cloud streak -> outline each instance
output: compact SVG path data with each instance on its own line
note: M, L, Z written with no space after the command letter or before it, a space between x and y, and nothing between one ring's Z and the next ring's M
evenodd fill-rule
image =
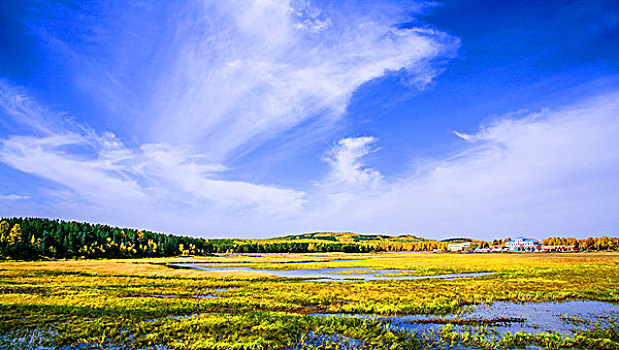
M14 194L9 194L7 195L0 195L0 199L8 201L15 201L24 200L31 199L29 198L31 197L22 195Z

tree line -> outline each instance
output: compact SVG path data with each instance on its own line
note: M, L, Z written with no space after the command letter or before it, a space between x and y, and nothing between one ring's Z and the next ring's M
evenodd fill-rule
M158 257L182 255L202 255L212 250L207 240L189 237L184 237L125 228L112 227L105 225L34 218L9 218L0 220L0 256L5 258L24 259L35 259L44 257L55 258L119 258L142 257Z
M557 237L551 237L544 240L542 242L543 245L554 246L574 246L582 251L595 250L599 251L602 250L609 250L614 251L618 250L619 246L619 237L612 237L604 236L602 237L590 237L586 239L567 238Z
M219 239L210 240L199 238L178 236L128 228L113 227L106 225L37 218L2 218L0 222L0 258L9 259L70 258L127 258L160 257L191 255L202 256L214 253L281 253L336 252L363 253L376 249L371 244L357 243L297 241Z
M261 240L217 239L206 239L171 235L136 229L113 227L106 225L36 218L0 218L0 258L5 259L76 258L129 258L187 256L191 255L202 256L215 253L291 253L336 252L357 253L393 251L442 251L447 249L448 242L443 242L427 240L415 242L407 242L385 239L351 242L337 242L314 239L289 241L281 239ZM582 239L552 237L543 241L543 245L573 245L582 250L618 250L619 238L606 237ZM491 243L483 241L472 241L471 247L488 247L504 244L505 240L496 240Z

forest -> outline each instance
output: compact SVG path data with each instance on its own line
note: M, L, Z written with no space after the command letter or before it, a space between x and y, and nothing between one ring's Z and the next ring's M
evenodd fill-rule
M283 252L297 253L312 252L342 252L359 253L368 252L375 248L371 244L350 242L338 242L267 240L207 239L179 236L129 228L122 228L105 225L37 218L2 218L0 222L0 257L6 259L73 258L131 258L181 256L203 256L214 253L260 253Z
M297 253L330 252L361 253L387 251L441 251L447 248L448 241L428 240L414 236L363 235L352 233L316 233L259 240L243 239L206 239L159 233L143 230L114 227L106 225L38 218L1 218L0 223L0 258L30 260L46 258L62 259L85 258L127 258L189 256L204 256L215 253ZM581 250L618 250L619 238L605 237L583 239L552 237L542 241L548 245L573 245ZM471 248L502 245L508 238L491 242L481 241L472 241Z

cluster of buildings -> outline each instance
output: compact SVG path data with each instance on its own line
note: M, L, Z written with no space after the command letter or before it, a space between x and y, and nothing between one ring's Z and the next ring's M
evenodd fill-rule
M471 249L472 242L451 243L447 245L447 250L454 252L466 251L481 252L541 252L539 251L548 252L557 252L578 251L577 247L570 245L555 245L551 246L543 245L536 239L522 237L518 237L504 242L504 246L496 246L489 248L484 248L478 247Z

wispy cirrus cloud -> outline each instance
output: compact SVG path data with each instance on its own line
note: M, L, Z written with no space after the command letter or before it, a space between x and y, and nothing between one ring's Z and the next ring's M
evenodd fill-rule
M77 201L83 204L80 215L89 212L108 216L100 220L118 220L127 222L128 218L137 216L142 218L131 222L148 222L160 215L169 219L173 215L184 217L184 212L212 214L226 212L236 217L250 211L265 215L291 212L299 209L304 200L303 192L244 182L221 179L217 176L227 168L220 164L206 162L203 155L193 153L191 146L173 146L161 143L144 144L138 147L129 147L109 131L100 134L88 127L66 119L64 114L52 112L33 101L20 88L13 91L4 83L0 100L6 114L14 123L28 126L34 135L14 135L0 141L0 161L14 169L52 181L70 190L57 197L67 205ZM19 198L14 196L2 196L6 200L29 199L25 196Z
M22 126L27 127L28 131L46 134L53 132L58 130L55 124L56 120L62 117L60 113L54 113L32 100L23 87L14 87L5 80L0 78L0 107L5 114L11 117L10 119L4 118L0 123L13 127L13 132L16 132L15 125L9 121L16 121Z
M66 151L72 147L91 147L100 145L101 140L88 138L74 133L42 137L28 136L14 136L2 141L0 151L0 160L4 163L23 172L33 174L57 182L74 190L89 201L103 205L109 205L116 201L122 201L126 203L137 203L146 199L145 193L137 183L124 176L127 170L117 159L106 156L106 152L115 151L108 148L97 149L94 157L76 154Z
M325 159L331 166L331 170L324 184L333 188L331 190L355 190L374 189L379 186L383 178L379 171L367 167L363 161L363 157L379 150L371 147L371 145L377 142L376 138L367 136L362 137L352 137L339 140Z
M216 205L273 205L288 209L299 206L302 202L302 193L293 191L235 181L211 179L208 175L223 170L219 164L199 164L199 157L177 148L162 144L147 144L138 149L128 149L110 134L99 136L95 134L85 135L69 132L63 134L43 137L29 136L14 136L2 141L0 151L0 160L13 168L51 180L69 187L86 200L107 206L119 200L129 206L132 203L142 205L156 201L159 193L168 192L169 196L185 197L187 201L194 199L202 199L211 201ZM81 149L87 149L95 153L77 153Z
M108 107L112 123L119 129L95 131L84 122L72 122L62 113L52 112L31 99L23 89L6 84L2 86L2 106L6 114L29 130L15 131L0 143L0 161L14 169L46 179L71 190L59 198L75 197L87 201L100 210L109 210L110 221L124 209L147 221L156 220L162 211L173 213L189 222L204 217L214 226L234 232L240 217L262 222L258 215L286 216L301 212L306 201L308 185L298 190L281 188L275 184L240 181L226 175L230 160L237 160L276 136L291 132L301 135L280 146L292 150L294 142L305 144L328 139L335 123L344 113L354 91L364 83L396 71L404 72L408 80L420 86L428 84L441 69L433 60L453 57L459 45L459 39L425 25L402 27L397 24L411 21L424 4L359 4L277 0L273 1L186 2L181 4L101 6L97 12L74 17L78 34L69 33L62 27L34 22L26 25L60 57L65 56L78 87L100 105ZM351 138L349 145L343 145L333 164L339 163L340 179L365 184L379 181L379 174L363 167L352 159L345 165L347 152L353 157L362 157L366 151ZM87 5L71 11L88 10ZM354 168L345 174L346 166ZM232 227L222 225L232 221Z
M415 12L424 6L420 3L398 4L319 3L281 0L277 1L238 1L216 2L188 1L181 6L171 3L156 9L144 11L142 22L165 21L167 25L157 33L163 40L152 41L151 26L130 27L131 36L120 36L104 31L97 36L98 54L121 55L125 65L108 65L114 59L103 61L90 57L90 51L80 55L94 74L79 74L78 79L98 95L93 97L117 111L120 106L133 106L124 113L134 116L136 136L144 143L188 144L204 150L204 155L212 161L221 163L244 154L270 139L315 119L337 119L343 115L354 91L363 84L391 72L404 71L408 80L420 86L428 84L441 70L434 60L454 57L459 45L459 39L425 25L402 28L396 24L412 21ZM324 138L326 129L317 130L305 127L303 133L314 133L316 141ZM145 64L144 51L155 53ZM126 72L127 67L135 68L135 72ZM142 45L136 47L136 37Z

